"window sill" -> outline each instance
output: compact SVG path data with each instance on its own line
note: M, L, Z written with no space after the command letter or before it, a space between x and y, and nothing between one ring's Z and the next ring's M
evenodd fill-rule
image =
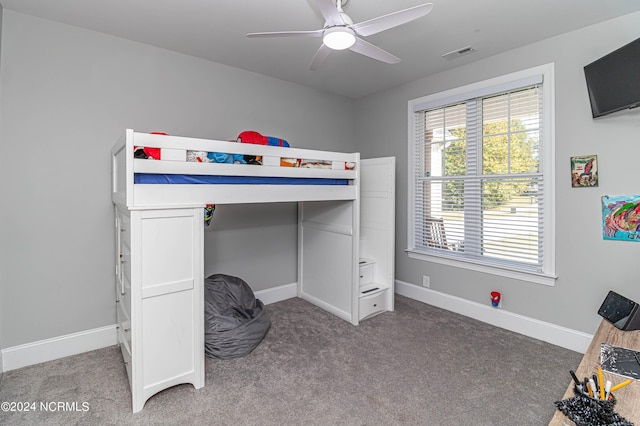
M431 262L459 268L462 268L478 272L486 273L509 278L550 286L554 286L557 276L548 274L519 271L484 265L464 260L450 259L450 258L413 251L410 249L406 249L409 258L418 260Z

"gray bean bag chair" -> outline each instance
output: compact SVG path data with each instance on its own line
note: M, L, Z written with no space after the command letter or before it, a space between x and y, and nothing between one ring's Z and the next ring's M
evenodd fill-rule
M205 354L210 357L225 359L238 358L246 355L256 348L267 334L271 324L269 317L263 303L257 299L248 284L240 278L222 274L215 274L205 279L204 285L205 335Z

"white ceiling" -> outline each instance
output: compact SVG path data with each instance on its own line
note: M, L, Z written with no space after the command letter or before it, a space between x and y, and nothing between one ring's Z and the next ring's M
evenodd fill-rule
M319 70L309 71L309 65L322 40L315 38L291 38L247 39L244 35L249 32L320 29L325 22L313 0L0 0L5 9L65 23L160 47L353 98L359 98L401 84L582 27L640 10L640 0L430 0L349 0L343 9L355 23L427 2L435 4L430 14L410 23L370 36L366 40L401 58L401 62L393 65L385 64L349 51L332 52ZM477 51L453 60L442 59L441 55L470 45Z

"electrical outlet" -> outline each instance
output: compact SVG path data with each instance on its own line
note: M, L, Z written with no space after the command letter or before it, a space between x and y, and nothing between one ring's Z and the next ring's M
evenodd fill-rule
M430 277L425 275L423 277L423 287L430 288Z

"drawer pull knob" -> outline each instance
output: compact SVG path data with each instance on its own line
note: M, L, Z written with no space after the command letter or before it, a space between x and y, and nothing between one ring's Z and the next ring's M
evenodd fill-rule
M130 328L127 328L122 330L125 332L129 332L130 330Z
M377 307L377 304L374 304L373 307Z

